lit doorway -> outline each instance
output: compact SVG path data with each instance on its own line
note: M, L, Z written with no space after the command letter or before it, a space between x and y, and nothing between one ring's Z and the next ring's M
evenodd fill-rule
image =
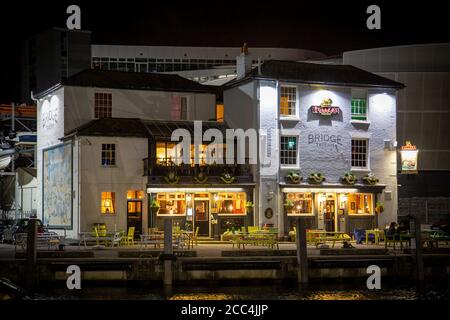
M337 231L337 223L336 200L336 193L320 193L318 199L318 210L319 210L318 214L323 216L323 229L328 232L333 232Z
M199 230L198 234L199 236L210 237L210 220L209 199L194 199L194 227L193 231L195 232L198 226Z

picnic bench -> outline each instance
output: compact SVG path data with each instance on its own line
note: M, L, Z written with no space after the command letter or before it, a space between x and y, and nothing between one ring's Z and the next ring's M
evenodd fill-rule
M62 239L57 233L53 232L48 232L44 233L38 233L36 236L36 249L43 248L47 248L49 251L53 246L57 250ZM16 240L15 243L15 249L17 252L17 247L21 247L22 250L25 250L27 246L27 242L28 234L26 233L20 233L15 235Z
M235 244L239 248L245 249L245 246L251 245L256 246L266 246L273 249L275 248L279 249L278 241L277 237L277 233L271 232L267 230L257 230L259 231L247 232L237 232L233 234L231 241L234 249Z
M307 230L307 242L313 244L317 247L322 244L326 244L326 242L332 242L332 247L334 248L336 242L341 243L349 242L351 241L351 237L347 234L344 232L331 232L320 230Z

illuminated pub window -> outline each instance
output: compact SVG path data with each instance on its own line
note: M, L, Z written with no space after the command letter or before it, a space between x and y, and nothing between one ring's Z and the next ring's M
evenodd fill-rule
M102 192L101 195L101 213L104 214L114 214L115 212L115 192Z
M220 103L216 104L216 121L219 122L223 122L224 120L224 105L223 103Z
M184 215L186 211L185 194L183 193L157 193L157 200L159 203L160 207L158 215Z
M312 193L286 193L286 202L285 202L288 215L313 214L312 205Z
M280 115L283 116L296 116L296 109L297 91L296 87L285 86L281 86L280 89Z
M246 192L234 192L230 193L218 193L218 214L246 214L246 207L245 209L246 201Z
M373 214L373 203L372 194L355 193L353 194L349 194L348 196L349 214Z
M127 199L142 199L143 197L143 191L135 190L128 190L127 193Z
M174 165L179 165L183 163L183 155L182 151L181 144L161 142L156 143L156 163L159 165L165 165L169 166ZM199 156L199 165L206 165L207 149L207 145L202 144L204 145L200 145ZM195 155L194 147L193 143L190 147L190 164L194 165L195 163L194 153Z

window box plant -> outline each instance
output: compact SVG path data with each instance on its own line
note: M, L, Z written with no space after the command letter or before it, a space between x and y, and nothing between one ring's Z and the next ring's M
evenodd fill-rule
M376 185L379 181L379 179L372 173L370 173L363 177L363 181L367 184L372 185Z
M319 184L326 180L325 179L325 178L321 173L317 172L314 172L309 175L308 179L310 183Z
M223 183L230 184L236 181L236 178L231 174L227 172L224 172L220 177L220 179Z
M380 202L377 202L376 204L375 211L376 213L381 214L383 211L384 213L384 204Z
M300 176L300 174L294 171L290 171L286 177L287 182L294 184L297 184L301 182L303 178L303 177Z
M347 172L341 177L341 181L346 184L353 185L357 182L358 178L352 173L351 172Z
M246 204L246 211L250 213L251 212L252 212L254 207L254 203L251 201L247 201Z
M201 171L197 173L196 173L194 177L194 181L197 183L206 183L208 181L208 177L206 173L202 171Z
M181 177L177 175L178 174L174 171L170 171L164 178L165 182L169 184L176 184L180 181Z

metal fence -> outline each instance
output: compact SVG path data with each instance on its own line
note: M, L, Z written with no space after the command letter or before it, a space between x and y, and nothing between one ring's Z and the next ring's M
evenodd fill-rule
M30 216L36 216L36 210L27 211L21 210L16 210L13 209L9 210L0 210L0 219L3 220L13 219L30 218Z
M450 221L450 198L446 197L423 197L417 198L400 198L399 201L399 212L398 210L399 217L408 215L417 216L421 218L422 223L430 224L437 223L441 221Z

